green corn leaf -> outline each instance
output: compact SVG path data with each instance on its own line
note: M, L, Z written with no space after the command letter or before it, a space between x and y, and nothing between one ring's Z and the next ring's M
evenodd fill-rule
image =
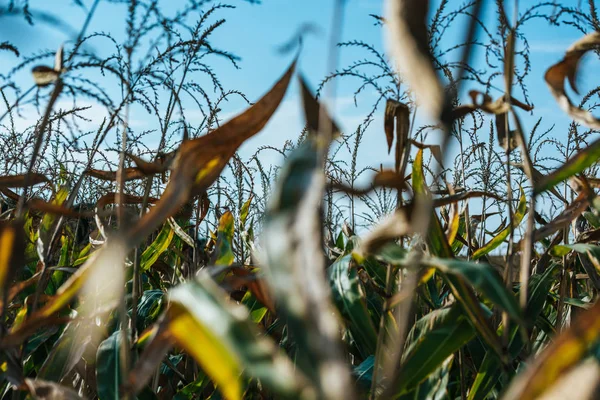
M503 230L496 236L492 239L485 245L473 253L472 258L474 261L489 253L498 247L506 240L510 233L511 227L509 226ZM520 190L520 198L518 206L513 219L513 228L516 228L520 224L524 217L527 211L527 206L525 194L522 188Z
M470 283L487 298L507 312L513 318L518 321L522 321L523 317L516 298L514 294L507 289L503 282L502 278L496 269L489 264L477 263L461 260L454 259L428 258L423 262L427 265L431 266L448 275L455 275L461 277Z
M399 376L395 386L398 396L411 391L424 381L441 366L450 357L475 336L475 331L464 315L461 307L457 304L449 308L432 311L416 323L411 331L407 340L409 342L407 347Z
M106 400L116 400L120 399L120 386L122 382L121 375L121 365L120 352L122 335L121 331L117 330L110 336L101 343L98 347L96 357L96 371L97 391L99 399Z
M164 252L169 248L174 236L174 232L168 223L165 223L153 243L145 249L140 258L140 267L141 271L145 271L149 270Z
M348 321L347 326L357 344L360 352L364 359L375 353L377 338L377 333L372 323L365 301L365 297L361 289L356 266L350 254L337 260L328 270L333 297L335 303L344 318Z

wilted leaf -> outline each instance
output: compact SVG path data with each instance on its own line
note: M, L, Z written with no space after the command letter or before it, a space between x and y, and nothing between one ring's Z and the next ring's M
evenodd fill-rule
M89 169L84 172L88 175L98 179L110 181L116 181L117 177L117 171L109 171L93 169ZM123 168L123 181L126 182L132 180L145 178L147 175L143 171L136 167Z
M593 307L582 312L565 331L556 337L553 342L532 360L525 371L515 379L503 397L505 399L516 399L527 400L539 398L552 385L579 363L587 355L590 348L600 337L600 302L597 302Z
M330 118L329 114L325 113L324 117L329 125L327 132L320 125L322 116L321 111L321 105L312 94L312 92L308 87L307 83L304 77L300 75L300 82L303 104L303 108L308 129L314 134L318 132L324 132L331 135L333 139L341 134L341 130L332 118Z
M577 93L576 80L576 76L579 62L585 53L590 50L597 49L600 44L600 32L596 31L585 36L570 46L562 60L548 69L545 75L545 79L552 94L555 98L562 109L572 118L576 121L585 125L593 129L600 129L600 121L594 117L587 111L575 106L567 95L565 89L565 79L568 79L572 89Z
M74 209L65 207L62 205L57 204L53 202L47 202L43 200L39 199L33 199L27 202L27 208L33 210L39 211L50 214L67 217L80 218L88 218L94 216L94 212L91 211L87 212L83 211L78 211Z
M394 136L396 137L395 160L395 170L403 177L406 166L406 163L410 149L409 139L410 121L410 110L405 104L391 99L387 99L384 117L384 127L388 148L388 153L390 152L393 142Z
M35 84L39 87L44 87L49 85L53 83L59 79L60 73L55 70L54 69L44 65L40 65L32 68L32 73L34 80Z
M129 153L124 154L133 161L136 165L138 170L147 176L160 173L167 171L170 165L174 159L176 152L172 152L167 154L159 154L154 162L150 162L146 161L139 157Z
M274 313L275 311L275 305L271 293L258 270L251 270L247 268L237 267L233 267L228 270L229 274L224 279L223 284L229 287L230 290L237 290L242 287L246 287L253 297L257 300L269 310Z
M406 178L392 170L381 170L376 173L372 181L368 187L362 188L351 187L338 182L334 182L330 183L330 187L335 190L343 192L347 194L358 196L365 195L379 187L400 190L404 190L408 189L408 185L406 183Z
M440 165L443 165L443 156L441 151L441 147L440 145L428 144L421 143L411 139L410 143L421 150L425 150L428 149L436 160Z
M165 220L175 214L179 208L189 200L191 196L203 193L218 177L238 148L244 141L259 132L266 124L276 110L285 93L296 65L295 60L283 76L265 96L244 112L205 136L183 142L173 162L170 180L161 199L153 209L148 213L127 233L127 237L132 246L140 242Z
M63 46L61 45L55 54L55 59L53 68L43 65L39 65L32 68L32 74L35 82L38 87L42 87L47 86L57 81L63 71L64 73L63 62Z
M432 64L432 56L429 50L429 37L426 22L428 16L429 6L429 0L387 0L385 8L386 22L385 26L389 29L389 46L401 74L408 82L411 89L415 94L419 105L425 108L430 115L436 119L441 117L445 101L445 96L443 88Z
M19 188L27 186L31 186L43 183L47 183L51 181L44 175L37 173L31 173L28 178L26 174L0 176L0 186L10 188Z
M472 90L468 92L473 104L460 106L453 110L453 118L456 119L460 118L476 110L480 110L486 113L496 115L502 115L508 113L510 109L510 105L516 106L526 111L532 111L533 106L524 103L510 96L510 102L506 102L506 96L502 96L494 101L488 94L476 90Z

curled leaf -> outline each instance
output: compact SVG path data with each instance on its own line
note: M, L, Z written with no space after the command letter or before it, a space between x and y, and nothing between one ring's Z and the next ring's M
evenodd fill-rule
M495 100L494 100L486 93L475 90L472 90L468 92L473 104L460 106L453 110L452 115L454 119L459 119L476 110L480 110L489 114L499 115L508 113L510 109L511 104L520 108L526 111L531 111L534 107L524 103L510 96L510 102L506 101L506 96L502 96Z
M278 107L286 91L295 68L295 60L285 73L266 95L244 112L208 134L199 138L186 141L182 143L172 164L172 171L169 182L162 197L155 207L142 218L127 234L128 240L134 245L143 239L161 224L165 220L170 217L193 196L203 193L218 177L238 148L243 142L260 131L266 124Z
M88 169L84 173L95 178L103 180L112 181L116 181L117 177L117 171L110 171L94 169ZM132 180L145 178L147 175L140 169L136 167L123 168L123 180L124 182Z
M341 130L332 118L329 117L329 113L322 114L321 111L322 106L312 94L304 77L300 75L300 84L302 92L303 108L305 115L307 126L310 132L315 133L322 131L333 136L334 138L340 135ZM329 125L328 130L326 131L320 127L321 119L324 117Z
M513 399L530 400L540 398L552 384L556 382L580 362L587 355L590 348L600 337L600 302L597 302L593 307L580 314L580 316L541 353L536 355L525 371L515 379L503 397L503 399Z
M412 233L412 227L405 207L397 210L392 214L386 217L379 223L368 233L364 237L361 242L360 248L356 251L356 255L360 258L375 252L385 244L391 240Z
M387 99L384 117L384 127L388 148L388 154L391 150L394 136L396 136L395 163L395 169L400 175L404 175L405 168L410 148L409 142L410 118L410 110L406 104L389 99Z
M550 67L545 74L545 80L552 94L555 98L563 111L576 121L585 125L593 129L600 129L600 120L592 116L590 112L573 105L565 90L565 79L568 79L572 89L577 93L576 80L576 76L579 62L585 53L590 50L597 49L600 44L600 32L596 31L585 36L569 47L563 59L558 63Z
M3 176L0 176L0 187L11 188L23 188L27 183L27 186L31 186L43 183L47 183L51 181L44 175L37 173L31 173L28 177L24 174Z
M415 94L418 102L434 118L440 118L445 102L445 94L441 83L432 64L432 56L429 50L429 37L426 24L429 8L429 0L387 0L385 10L386 26L389 30L389 46L392 54L402 75L409 83L411 89Z
M358 196L366 194L377 188L387 188L399 190L404 190L408 189L408 185L406 183L406 178L392 170L383 170L376 173L370 185L364 188L359 188L351 187L341 183L333 182L329 185L333 190L344 192L344 193Z
M440 165L443 165L443 156L441 151L441 147L440 145L428 144L421 143L411 139L410 141L413 145L421 150L423 150L428 149Z
M57 81L60 75L57 71L50 67L44 65L35 66L32 70L32 74L34 79L35 84L39 87L43 87L48 86L53 83Z

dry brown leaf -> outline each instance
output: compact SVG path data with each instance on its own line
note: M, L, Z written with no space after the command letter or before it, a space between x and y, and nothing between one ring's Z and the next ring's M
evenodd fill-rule
M304 77L300 76L300 82L303 104L303 108L307 125L309 132L315 133L323 130L319 128L321 116L321 105L313 95L311 91L308 87L307 83ZM337 137L341 134L341 130L337 124L329 117L329 113L325 111L325 117L330 125L329 129L326 133L331 134L333 138Z
M526 111L532 111L533 106L524 103L510 96L510 103L506 101L506 96L502 96L494 101L488 94L475 90L472 90L468 92L473 104L460 106L453 110L453 118L456 119L461 118L471 112L477 110L481 110L486 113L495 115L508 113L511 104L520 108Z
M116 171L109 171L94 169L89 168L84 173L90 176L94 177L98 179L110 181L116 181L117 173ZM138 179L144 179L147 175L142 170L136 167L132 167L128 168L124 168L123 173L123 180L128 181Z
M357 196L364 195L379 187L401 190L407 190L408 186L406 183L407 178L403 178L402 175L398 174L394 171L390 170L383 170L377 172L369 186L365 188L356 188L337 182L329 184L331 188L338 191Z
M432 65L432 56L429 50L429 40L426 20L428 16L429 0L386 0L385 11L388 31L389 47L403 78L405 78L416 97L417 103L421 106L435 119L440 119L445 102L445 94L438 76Z
M472 100L472 104L460 106L453 110L452 115L452 119L459 119L476 110L480 110L486 113L496 115L495 123L499 142L502 148L506 149L509 144L511 151L518 146L515 136L514 131L511 130L509 135L506 131L507 123L506 119L512 105L527 111L531 111L534 107L518 100L511 96L510 102L506 101L507 97L506 95L500 97L494 101L488 94L480 92L476 90L472 90L468 93ZM508 139L510 136L510 143Z
M273 298L263 278L257 275L257 273L246 268L240 267L233 267L229 269L230 275L227 275L223 283L227 285L230 290L237 290L243 287L246 287L260 303L267 307L271 312L275 312L275 306Z
M50 202L45 201L41 199L36 198L27 202L27 208L33 210L40 211L46 213L63 216L77 218L85 218L94 216L94 212L90 211L84 212L77 211L71 208L68 208L61 205Z
M374 252L389 241L396 238L407 235L412 233L412 228L409 216L407 213L407 208L402 208L397 210L392 214L386 217L374 227L374 229L365 235L358 250L358 254L363 257Z
M24 187L27 183L27 186L32 186L37 184L51 182L45 175L37 173L31 173L28 178L25 174L12 175L4 176L0 176L0 187L9 188L19 188Z
M156 161L152 162L146 161L140 157L134 155L129 153L124 154L133 161L136 165L138 170L139 170L147 176L160 173L167 171L170 165L174 159L176 152L170 152L172 153L162 154L157 156Z
M395 163L395 169L399 174L403 175L405 170L410 149L409 142L410 118L410 110L406 104L390 99L387 99L384 117L384 127L388 148L388 153L390 152L393 142L394 136L396 136Z
M286 91L295 69L295 60L285 73L266 95L244 112L208 134L199 138L186 141L182 143L173 162L171 177L163 195L154 208L148 213L127 233L127 237L132 245L142 240L168 218L172 216L193 196L203 193L217 179L228 162L243 142L260 131L266 124L278 107Z
M440 165L443 165L443 156L442 154L440 145L426 144L418 142L412 139L411 138L410 143L416 147L422 150L429 149L432 154L436 160Z
M576 80L577 71L579 62L585 53L590 50L597 49L600 45L600 32L594 32L585 36L570 46L562 60L548 69L545 75L546 82L552 94L555 98L561 108L572 118L576 121L585 125L593 129L600 129L600 120L592 116L590 112L573 105L565 90L565 79L568 79L572 89L577 93Z

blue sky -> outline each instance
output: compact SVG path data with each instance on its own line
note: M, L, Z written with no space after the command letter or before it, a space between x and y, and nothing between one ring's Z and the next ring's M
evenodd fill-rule
M240 0L231 0L238 9L226 10L217 15L227 19L227 24L217 31L212 39L212 43L241 57L241 69L237 70L226 64L218 71L226 87L239 89L251 99L257 99L274 81L288 65L291 57L278 54L276 48L288 40L303 23L314 23L321 31L320 36L308 35L300 62L300 69L308 78L314 88L325 75L331 17L333 10L333 0L265 0L259 5L253 5ZM543 81L543 73L548 66L559 60L564 50L581 35L570 27L551 27L544 21L537 20L528 24L525 31L529 38L532 52L532 71L527 83L537 110L535 114L549 119L551 123L569 122L567 118L562 118ZM382 29L374 25L370 14L382 14L382 0L347 0L344 18L343 40L361 40L384 50ZM13 24L6 24L2 32L4 37L17 45L24 55L44 49L53 49L70 37L62 32L39 24L32 28L15 18ZM276 120L256 140L270 142L294 137L295 131L301 124L299 117L299 104L294 105L299 94L294 86L289 92ZM356 123L361 120L369 105L370 93L360 96L357 108L351 100L351 95L358 85L350 79L338 81L338 109L336 114L348 130L353 130ZM124 35L124 18L126 5L101 2L88 31L107 31L118 37ZM31 0L31 9L45 10L60 17L77 31L83 22L84 12L67 0L48 1ZM346 66L350 61L368 56L366 52L344 47L340 53L340 66ZM462 25L457 23L456 28L450 30L445 40L450 44L463 36ZM13 56L2 54L3 66L1 72L5 72L14 62ZM224 111L234 113L242 109L244 103L232 101ZM175 9L184 0L162 2L164 10ZM380 132L373 135L376 147L386 144ZM589 69L583 69L582 78L594 76ZM521 8L527 7L535 1L521 1ZM31 77L26 73L18 77L24 82ZM574 0L560 3L575 6L578 2ZM94 50L102 52L102 46L95 42ZM477 89L476 84L466 85L464 89ZM288 127L285 132L272 132L284 128L283 121ZM36 40L32 42L30 34L36 34ZM487 16L493 17L489 6ZM92 1L88 0L84 4L90 5ZM375 123L373 130L379 130Z
M320 28L321 34L307 36L299 67L314 88L327 73L326 64L333 6L333 0L263 0L261 5L253 5L240 0L230 0L238 9L221 11L217 17L227 18L227 23L216 32L211 43L241 57L241 69L237 70L226 63L216 63L221 80L226 88L240 89L252 100L257 100L288 66L292 55L283 56L276 51L277 47L288 40L303 23L311 23ZM555 124L554 137L563 140L570 120L559 109L544 83L543 74L548 67L561 59L565 49L582 35L570 26L552 27L545 21L539 19L529 22L525 29L531 49L532 70L526 83L535 107L535 119L523 113L523 120L526 129L531 128L539 116L544 118L540 129L545 130ZM288 139L294 140L303 126L297 87L294 83L273 119L262 132L243 146L241 155L248 158L260 145L280 146ZM347 0L344 17L342 40L361 40L381 50L385 48L382 30L368 14L382 14L383 2L378 0ZM10 40L26 55L45 49L54 49L72 37L62 31L39 24L32 28L26 25L21 18L6 19L0 30L3 40ZM361 95L356 107L351 96L358 85L351 78L338 81L336 116L347 132L353 132L368 111L375 94L368 91ZM383 112L381 108L366 134L366 140L360 157L362 165L394 165L391 157L387 156L381 116ZM125 5L101 2L88 32L101 31L109 32L118 38L125 34ZM46 11L60 17L77 32L83 23L85 13L68 0L45 1L30 0L31 8ZM583 92L594 84L596 62L586 62L580 73ZM358 49L344 48L340 52L340 67L348 65L351 61L369 56L367 52ZM444 36L442 46L451 44L463 38L465 25L459 20ZM141 130L151 128L151 124L143 111L137 110L132 117L132 128ZM233 100L223 107L223 119L240 111L246 106L242 101ZM0 52L0 73L5 73L15 64L15 56ZM486 26L493 31L493 2L487 1ZM32 83L28 69L16 75L17 81L26 87ZM185 0L162 1L162 8L167 11L174 10ZM520 4L521 10L535 3L533 0L522 0ZM103 52L102 41L93 43L94 51ZM469 83L462 90L483 89L474 83ZM575 7L580 2L573 0L560 2ZM464 3L452 0L450 8ZM484 54L479 50L474 56L480 59ZM83 4L90 5L91 0L84 0ZM279 162L275 156L270 162ZM492 92L493 97L501 94Z

